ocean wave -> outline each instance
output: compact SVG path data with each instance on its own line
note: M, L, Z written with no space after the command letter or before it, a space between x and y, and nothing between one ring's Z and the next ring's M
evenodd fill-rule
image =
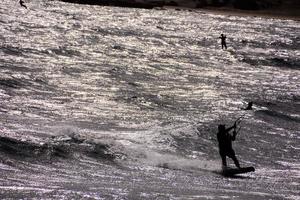
M291 122L295 122L300 123L300 118L294 117L287 114L283 113L273 110L259 110L261 111L256 111L255 114L258 115L262 115L272 117L277 119L286 121Z
M2 86L8 88L19 88L23 86L24 86L24 81L19 79L11 78L2 78L4 79L0 79L0 86Z
M297 59L287 58L274 57L263 59L257 59L256 57L251 58L247 56L246 55L243 59L243 62L247 63L254 66L262 66L260 65L269 66L285 68L288 68L293 69L300 70L300 60Z
M41 162L46 161L53 161L58 158L67 159L75 158L78 153L100 160L112 161L118 157L121 153L116 153L111 151L111 145L107 143L103 142L97 142L88 141L78 137L62 136L58 136L56 137L52 137L48 142L44 143L38 143L30 141L24 141L12 138L6 137L0 137L0 148L1 152L10 157L18 159L23 159L33 161L37 161Z

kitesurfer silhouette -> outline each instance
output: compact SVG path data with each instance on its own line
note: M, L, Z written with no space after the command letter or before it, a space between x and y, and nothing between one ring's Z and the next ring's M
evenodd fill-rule
M21 6L27 9L27 6L25 5L23 0L20 0L19 2Z
M236 137L237 132L236 129L236 123L235 121L234 125L226 129L225 125L224 124L220 124L218 127L217 140L218 138L219 147L219 151L222 161L222 167L225 168L227 167L226 156L232 159L234 162L237 168L240 168L240 164L235 155L235 153L232 147L232 141L234 141ZM232 136L229 132L233 129L234 128Z
M223 34L222 33L220 37L219 37L221 40L222 50L225 46L225 49L227 49L226 40L226 35Z

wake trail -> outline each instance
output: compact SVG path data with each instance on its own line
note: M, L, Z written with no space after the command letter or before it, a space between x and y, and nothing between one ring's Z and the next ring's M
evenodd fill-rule
M185 158L177 155L167 154L163 154L155 152L147 152L143 162L148 165L172 170L177 170L195 173L203 171L215 172L220 170L220 166L219 161L213 160L207 160L203 158L195 159Z

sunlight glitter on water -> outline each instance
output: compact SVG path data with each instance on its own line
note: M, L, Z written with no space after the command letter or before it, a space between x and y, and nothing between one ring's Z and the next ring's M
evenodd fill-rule
M30 2L28 11L22 10L10 1L4 0L0 7L0 46L1 128L1 145L8 145L1 153L1 162L8 166L13 164L23 173L17 174L4 167L1 176L10 177L1 188L0 196L33 197L77 198L92 197L135 199L143 197L153 199L161 197L167 199L229 198L254 199L260 198L287 199L297 199L296 191L298 174L297 160L299 153L297 137L299 129L299 114L296 109L299 96L299 47L298 36L300 25L298 21L207 14L197 11L149 10L79 5L59 2ZM241 110L249 101L255 101L254 111L246 114L243 119L241 133L235 146L242 163L260 168L258 172L241 179L227 179L218 175L219 160L215 135L217 123L230 124L247 112ZM102 152L107 147L121 158L114 162L107 161ZM225 33L228 38L228 50L220 50L219 33ZM18 155L43 155L30 160L18 161ZM18 154L10 157L3 151L11 149ZM58 158L47 160L53 150ZM10 138L20 138L21 142L6 140ZM36 180L39 186L36 190L32 189ZM15 180L29 180L21 183ZM29 162L38 162L30 166Z

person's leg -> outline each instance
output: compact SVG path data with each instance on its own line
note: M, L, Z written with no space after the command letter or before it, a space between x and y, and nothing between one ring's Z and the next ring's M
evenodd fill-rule
M227 155L221 155L222 161L222 166L223 168L227 167L226 156Z
M240 165L238 160L237 159L235 155L234 154L233 158L232 158L237 168L240 168Z
M240 165L238 160L235 155L235 153L236 152L232 151L229 156L234 162L234 163L238 169L239 167L240 169Z

